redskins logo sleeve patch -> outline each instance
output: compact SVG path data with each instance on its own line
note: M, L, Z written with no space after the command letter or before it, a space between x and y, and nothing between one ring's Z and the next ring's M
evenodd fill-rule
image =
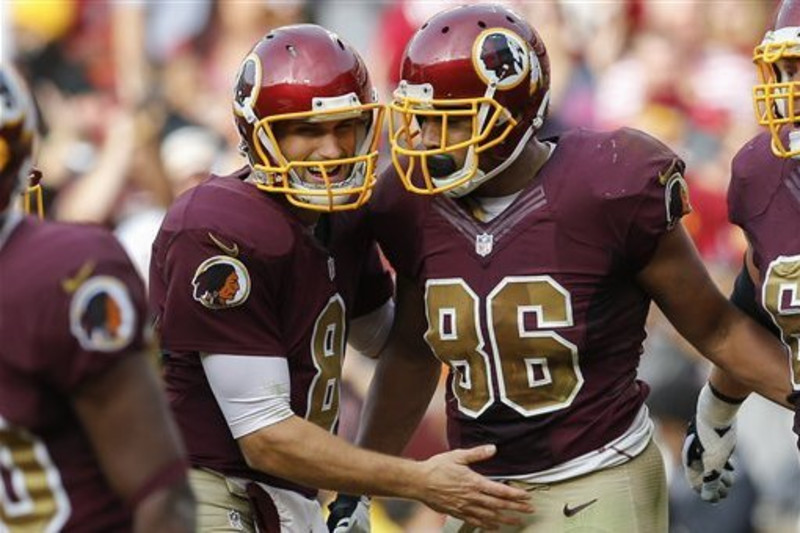
M668 228L672 228L683 216L689 214L692 210L689 198L688 186L684 178L680 173L676 171L666 180L665 189L665 201L667 224Z
M96 276L89 278L78 287L72 297L69 316L71 333L85 350L90 351L111 352L120 350L129 344L134 338L137 316L127 288L120 280L111 276Z
M689 193L688 186L683 175L684 169L684 165L681 160L674 158L666 168L658 173L658 181L665 189L665 202L667 225L669 230L685 215L691 213L692 209L689 199Z
M192 282L193 298L202 305L210 309L222 309L235 307L244 303L250 294L251 284L249 272L242 262L232 257L219 255L207 259L200 264L196 270Z

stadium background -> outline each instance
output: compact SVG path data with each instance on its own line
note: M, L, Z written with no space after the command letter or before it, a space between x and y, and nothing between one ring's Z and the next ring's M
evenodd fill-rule
M56 219L100 223L114 230L140 268L147 264L152 236L172 199L210 171L222 174L241 166L230 110L231 87L238 64L255 41L272 27L293 22L317 22L339 33L361 52L385 101L398 79L399 59L408 36L429 16L455 2L322 0L292 1L222 0L113 1L109 0L1 0L0 5L0 58L16 63L30 81L37 97L44 137L37 162L43 172L48 216ZM624 125L640 128L662 139L687 161L693 213L685 221L714 278L727 291L740 267L744 241L739 231L727 222L725 200L730 162L735 151L758 130L752 113L751 90L756 75L751 60L753 46L760 42L775 5L773 0L637 0L571 1L521 0L506 2L526 17L543 36L552 62L552 107L544 136L575 127L609 129ZM737 454L738 481L728 500L715 507L701 503L685 484L678 459L685 423L693 413L695 397L709 368L654 311L640 374L653 388L648 404L659 424L659 440L668 462L672 532L800 532L800 463L791 430L791 414L755 397L747 402L741 416ZM442 517L414 503L381 500L375 510L375 532L436 531ZM354 353L347 359L341 433L352 438L371 373L371 362ZM441 390L407 453L424 458L445 448Z

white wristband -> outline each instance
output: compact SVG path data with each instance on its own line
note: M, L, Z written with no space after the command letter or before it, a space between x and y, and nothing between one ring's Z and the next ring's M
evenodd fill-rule
M714 394L707 382L700 391L697 404L697 416L713 428L723 428L731 426L741 405L740 403L731 403L723 400Z

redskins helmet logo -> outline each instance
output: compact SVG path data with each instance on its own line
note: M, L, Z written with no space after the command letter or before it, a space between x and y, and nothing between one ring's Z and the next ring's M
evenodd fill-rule
M4 171L14 158L19 158L19 151L30 151L30 144L33 138L34 122L34 116L27 110L31 107L27 97L23 92L22 83L15 74L10 71L0 67L0 171ZM27 175L27 170L20 170Z
M520 36L509 30L502 28L491 28L484 31L476 38L473 48L473 64L478 74L487 85L494 84L499 90L506 90L515 87L528 77L530 73L530 55L527 44Z
M242 262L230 256L214 256L204 261L198 267L192 280L193 292L193 298L205 307L212 309L223 309L238 306L245 302L249 295L251 286L248 270Z
M8 123L13 123L19 120L22 114L21 103L12 90L11 80L7 80L5 72L0 71L0 107L2 110L2 115L0 115L3 124Z
M234 87L234 112L238 115L243 117L251 124L257 121L254 109L259 94L261 77L262 73L261 67L261 63L257 55L251 53L245 59L240 66Z
M90 351L110 352L120 350L129 344L134 337L136 318L136 313L125 285L119 279L109 276L97 276L87 279L75 292L70 303L70 326L71 332L85 350Z

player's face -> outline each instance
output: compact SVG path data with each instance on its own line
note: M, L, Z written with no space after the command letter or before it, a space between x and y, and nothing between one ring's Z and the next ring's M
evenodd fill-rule
M225 283L219 292L219 298L222 302L226 302L233 299L238 291L240 287L238 281L238 277L236 272L232 272L226 279Z
M783 82L800 82L800 59L796 58L783 58L778 61L778 66L784 76Z
M116 336L118 329L121 324L121 311L112 298L106 298L106 326L112 336Z
M421 142L426 149L435 149L441 147L444 139L444 145L451 145L469 140L472 135L472 117L448 117L447 122L447 127L444 133L445 136L442 140L442 120L438 118L434 117L425 118L418 116L420 122L421 138ZM461 149L446 152L453 158L455 164L453 168L457 170L463 167L467 156L468 148L466 147Z
M366 118L359 117L347 119L316 122L293 120L276 124L275 131L279 148L288 161L325 161L355 156L359 142L364 139L367 123ZM326 167L328 177L333 184L345 180L350 174L353 164L341 164L334 167ZM301 179L312 184L324 184L325 180L320 169L316 167L297 169Z
M778 61L776 65L781 73L781 77L780 81L783 83L800 82L800 59L796 58L783 58ZM792 90L792 94L788 97L794 96L793 108L794 109L800 109L800 97L795 96ZM794 121L793 128L796 129L800 128L800 123ZM789 105L789 102L784 102L788 105Z

